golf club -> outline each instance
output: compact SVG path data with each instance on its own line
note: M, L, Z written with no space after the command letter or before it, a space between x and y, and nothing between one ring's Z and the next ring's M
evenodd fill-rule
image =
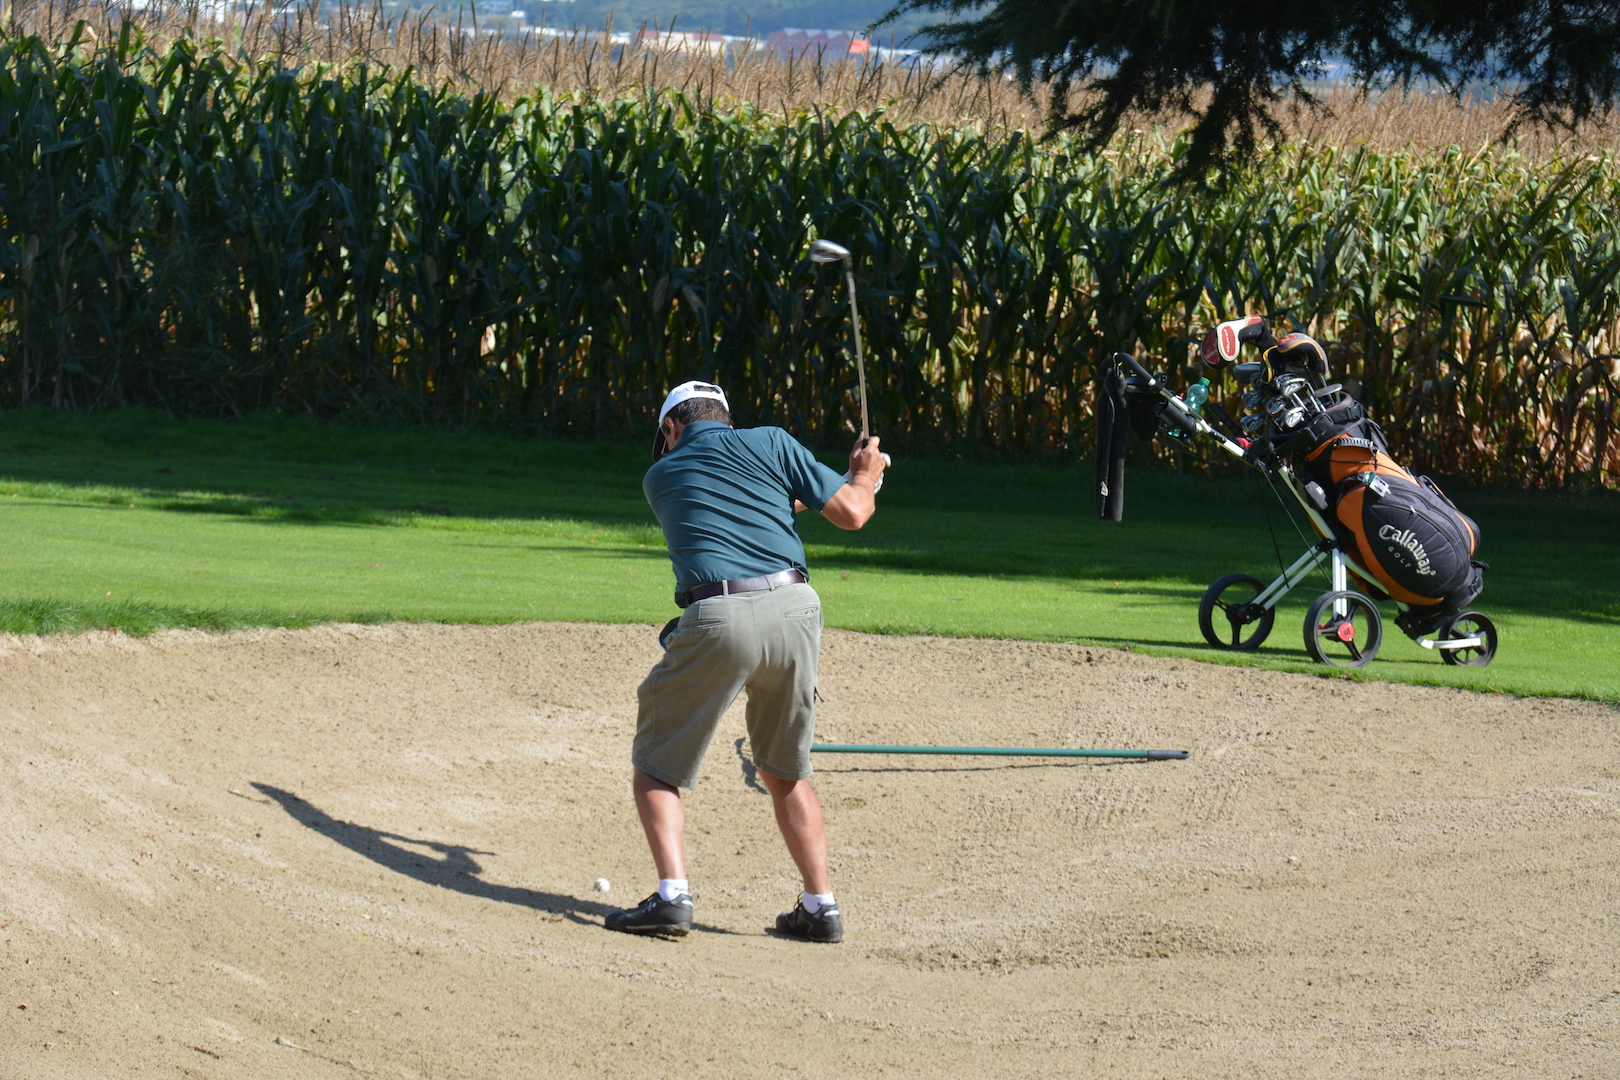
M849 295L857 361L861 410L861 430L863 442L870 436L866 390L856 294L856 287L850 251L842 246L827 240L817 240L810 246L809 257L814 264L825 264L840 261L844 264Z

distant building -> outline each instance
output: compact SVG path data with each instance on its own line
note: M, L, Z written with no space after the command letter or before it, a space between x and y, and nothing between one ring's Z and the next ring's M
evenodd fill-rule
M829 57L846 54L865 56L871 52L871 39L847 31L809 30L793 28L783 28L769 34L765 40L766 48L780 54L822 56Z
M655 47L670 55L722 54L732 42L742 40L711 32L689 32L656 31L643 27L637 37L643 47Z

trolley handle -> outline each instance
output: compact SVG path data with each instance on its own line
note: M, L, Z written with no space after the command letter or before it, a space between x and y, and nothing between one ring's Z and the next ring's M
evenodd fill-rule
M1190 412L1182 399L1169 389L1167 382L1152 373L1130 354L1122 351L1113 354L1112 363L1125 365L1146 383L1146 389L1164 399L1167 411L1175 418L1175 422L1185 430L1214 438L1219 446L1234 457L1249 460L1248 449L1217 430L1201 417Z
M1157 378L1135 359L1130 353L1118 352L1112 358L1115 363L1122 363L1131 368L1134 373L1147 380L1150 389L1158 391L1164 388Z
M1171 413L1177 424L1190 430L1200 430L1201 419L1190 413L1184 401L1169 387L1168 380L1154 375L1129 353L1119 352L1114 354L1113 361L1126 365L1145 382L1145 391L1155 394L1164 400L1166 410Z

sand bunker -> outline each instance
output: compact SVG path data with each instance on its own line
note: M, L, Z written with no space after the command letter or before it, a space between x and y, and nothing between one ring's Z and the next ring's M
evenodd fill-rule
M5 972L0 1077L418 1077L1165 1077L1620 1076L1620 714L1608 706L1259 672L1077 646L827 634L819 735L832 742L1187 748L1190 761L1157 763L818 756L847 942L837 947L781 941L765 931L797 890L733 710L687 805L698 932L677 943L608 934L600 917L648 893L654 878L629 798L627 760L637 684L657 652L652 627L544 625L332 627L297 632L0 640L0 964Z

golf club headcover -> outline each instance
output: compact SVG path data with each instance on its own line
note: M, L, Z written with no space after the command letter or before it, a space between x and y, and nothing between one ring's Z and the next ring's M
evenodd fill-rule
M1314 338L1302 333L1290 333L1277 342L1275 355L1280 362L1300 367L1320 375L1326 375L1328 371L1327 357L1323 348Z
M1255 344L1266 329L1263 316L1249 316L1220 323L1208 333L1202 342L1200 352L1203 363L1210 367L1218 367L1223 363L1235 360L1243 343Z

